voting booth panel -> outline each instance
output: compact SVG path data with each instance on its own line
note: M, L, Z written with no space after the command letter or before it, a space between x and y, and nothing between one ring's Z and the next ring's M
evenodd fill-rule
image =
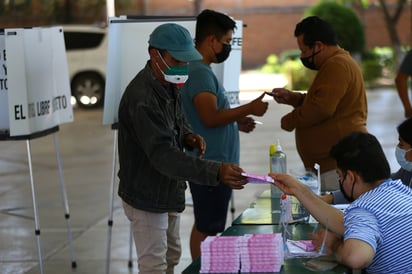
M118 122L118 108L122 94L129 83L134 77L145 65L149 58L148 49L148 43L151 32L159 25L165 23L177 23L188 29L194 39L195 33L196 18L186 17L181 18L177 17L169 18L165 17L159 18L131 19L124 17L114 17L109 19L109 25L108 27L109 33L105 98L103 120L103 124L114 124ZM234 33L232 43L232 51L228 59L223 64L213 64L212 68L218 78L226 89L228 97L232 106L237 106L239 103L239 80L241 68L241 54L243 25L241 21L236 21L237 27Z
M62 27L44 28L5 29L0 34L0 140L26 140L29 173L34 215L35 231L40 272L43 273L43 264L40 231L40 224L38 214L32 163L30 139L53 133L59 177L63 201L64 215L66 221L72 264L73 269L77 266L74 251L70 220L68 201L65 188L57 134L59 124L73 121L73 112L70 100L71 95L65 47Z
M3 133L7 133L11 136L24 136L49 129L64 123L73 121L73 111L70 102L71 93L65 47L62 27L44 28L6 29L0 37L1 64L0 85L0 104L1 108L0 129Z

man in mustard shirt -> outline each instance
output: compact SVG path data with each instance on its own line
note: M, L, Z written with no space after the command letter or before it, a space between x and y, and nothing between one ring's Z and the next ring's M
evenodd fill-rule
M317 16L312 16L304 19L296 25L294 34L297 39L298 46L301 51L301 61L308 69L317 70L317 74L306 94L281 88L276 88L271 91L276 102L291 105L295 109L281 118L281 126L284 130L291 131L295 130L295 140L298 152L306 168L313 168L315 163L319 163L321 171L322 191L338 189L338 180L335 160L330 157L329 152L332 146L345 136L354 131L367 132L366 126L367 114L367 99L362 74L359 66L347 51L339 47L336 34L331 25Z

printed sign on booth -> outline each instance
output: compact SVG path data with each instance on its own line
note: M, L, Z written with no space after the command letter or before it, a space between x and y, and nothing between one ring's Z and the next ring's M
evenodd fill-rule
M62 27L53 27L49 28L5 29L4 34L5 45L3 54L8 57L4 62L4 69L6 73L6 95L0 98L2 106L7 102L10 132L10 136L28 135L55 127L60 124L73 121L73 112L70 100L71 95L63 31Z
M6 57L5 44L4 32L0 32L0 133L4 132L8 132L9 128L9 119L8 108L7 75Z

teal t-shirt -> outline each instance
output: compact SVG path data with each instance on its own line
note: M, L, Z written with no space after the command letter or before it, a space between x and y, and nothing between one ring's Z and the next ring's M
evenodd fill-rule
M206 151L203 157L205 159L234 163L239 165L239 149L240 151L238 128L236 122L224 126L214 127L208 127L202 123L192 99L198 94L202 92L211 92L217 99L217 107L220 109L229 109L230 105L227 97L226 97L224 88L213 72L210 66L205 64L201 61L189 62L189 77L181 91L183 108L184 113L194 132L202 136L206 142ZM188 154L196 155L198 151L189 151Z

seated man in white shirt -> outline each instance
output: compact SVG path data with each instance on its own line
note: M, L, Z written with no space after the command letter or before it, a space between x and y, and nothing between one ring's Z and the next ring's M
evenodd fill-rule
M368 273L412 273L412 251L410 247L412 243L412 209L412 189L404 184L399 180L390 180L390 166L376 137L367 133L355 132L340 140L331 150L331 156L336 160L340 186L342 192L351 204L342 212L325 202L308 188L293 177L286 174L268 174L275 180L274 184L280 188L284 193L295 196L317 221L329 229L324 251L328 254L333 254L337 261L353 269L363 269ZM322 242L325 231L321 230L318 234L311 234L315 246L320 247Z

